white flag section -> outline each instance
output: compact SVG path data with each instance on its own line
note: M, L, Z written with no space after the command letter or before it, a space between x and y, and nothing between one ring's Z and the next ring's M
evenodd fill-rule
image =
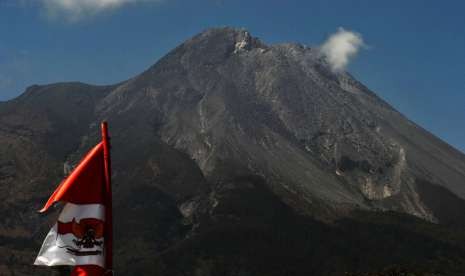
M52 228L45 239L34 264L39 265L53 266L58 265L69 265L73 266L80 265L97 265L105 268L104 231L105 207L100 204L88 204L82 205L66 203L59 217L57 222Z

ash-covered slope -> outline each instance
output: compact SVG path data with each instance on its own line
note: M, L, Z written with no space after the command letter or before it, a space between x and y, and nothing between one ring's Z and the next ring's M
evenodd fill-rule
M0 222L0 259L8 260L0 269L0 274L28 275L32 273L48 275L48 271L29 267L54 214L44 218L33 213L46 199L63 175L98 138L98 122L106 118L110 123L113 147L117 270L134 275L193 275L198 272L209 275L273 275L270 271L299 275L322 275L360 269L377 268L396 263L414 264L450 261L465 270L463 260L455 257L465 252L464 237L451 230L380 210L391 210L416 216L428 221L461 227L465 218L465 156L408 120L347 73L333 73L317 50L294 44L266 45L243 30L222 28L208 30L183 43L142 74L118 85L99 87L76 83L31 87L20 97L0 105L0 209L6 221ZM369 213L368 219L360 219L352 214L357 210ZM397 243L397 236L410 241L412 248ZM264 264L281 262L278 271ZM367 259L368 263L353 260L354 256ZM391 252L398 250L399 254L383 255L380 251ZM447 237L436 237L435 233L448 233ZM358 245L364 248L364 252L353 249Z
M128 81L107 95L100 105L101 116L116 121L129 116L136 118L137 114L150 114L152 126L162 140L193 157L206 177L217 181L242 174L262 175L267 181L271 189L288 203L306 212L321 201L335 209L368 208L394 209L435 221L439 219L421 198L422 180L441 186L463 199L465 195L465 156L409 121L348 74L331 72L317 50L293 44L267 46L244 31L225 28L206 31L181 45L140 76Z

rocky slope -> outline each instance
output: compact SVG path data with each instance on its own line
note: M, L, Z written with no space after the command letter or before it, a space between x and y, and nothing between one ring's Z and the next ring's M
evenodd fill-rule
M452 273L465 272L465 237L461 235L465 219L465 156L407 119L347 73L333 73L318 50L295 44L267 45L244 30L223 28L208 30L186 41L140 75L116 85L100 87L77 83L66 83L31 87L19 98L0 104L0 205L3 219L0 224L0 260L0 275L49 275L49 270L29 266L58 209L45 217L34 214L63 176L98 139L98 123L105 118L110 124L113 148L116 255L117 271L134 275L307 275L337 275L345 271L378 269L393 264L424 266L426 271L438 267Z

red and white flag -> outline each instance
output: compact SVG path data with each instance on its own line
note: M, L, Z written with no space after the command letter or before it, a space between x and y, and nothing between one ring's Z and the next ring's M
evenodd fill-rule
M59 185L40 212L44 212L56 202L66 202L56 222L46 237L34 264L48 266L67 265L74 266L71 276L91 276L112 275L112 213L109 147L107 129L105 121L102 125L102 141L89 151L85 157L65 180Z

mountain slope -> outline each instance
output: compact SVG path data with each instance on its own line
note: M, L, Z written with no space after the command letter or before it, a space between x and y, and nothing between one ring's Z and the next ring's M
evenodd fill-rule
M292 44L267 46L244 31L221 29L205 32L184 43L143 74L119 87L104 99L102 117L133 116L139 112L153 116L152 123L158 126L157 132L164 141L194 158L205 175L214 179L226 177L224 170L217 173L218 164L227 163L244 172L262 175L270 181L276 193L299 194L300 208L315 200L323 200L333 206L357 206L396 209L432 220L437 220L418 197L416 179L426 179L451 191L461 198L465 198L465 160L463 155L406 119L346 73L333 74L316 50Z
M110 122L113 147L116 255L118 271L142 275L179 275L200 273L204 275L263 275L275 270L292 275L337 275L344 271L378 269L391 264L424 265L426 270L452 263L457 271L465 271L463 256L465 238L460 235L465 215L465 156L404 117L347 73L333 73L318 50L295 44L267 45L243 30L222 28L208 30L186 41L140 75L116 85L100 87L74 83L30 87L21 97L0 105L0 193L2 216L8 219L0 224L0 257L13 258L0 268L0 274L28 275L32 273L48 275L48 270L29 266L45 232L57 214L51 214L44 218L34 214L63 176L98 139L98 122L105 119ZM407 214L440 224L436 225L381 209ZM380 248L386 252L399 252L390 257L387 253L374 254ZM411 242L410 247L397 240L398 236ZM430 233L446 233L447 239ZM265 263L278 263L275 268Z

